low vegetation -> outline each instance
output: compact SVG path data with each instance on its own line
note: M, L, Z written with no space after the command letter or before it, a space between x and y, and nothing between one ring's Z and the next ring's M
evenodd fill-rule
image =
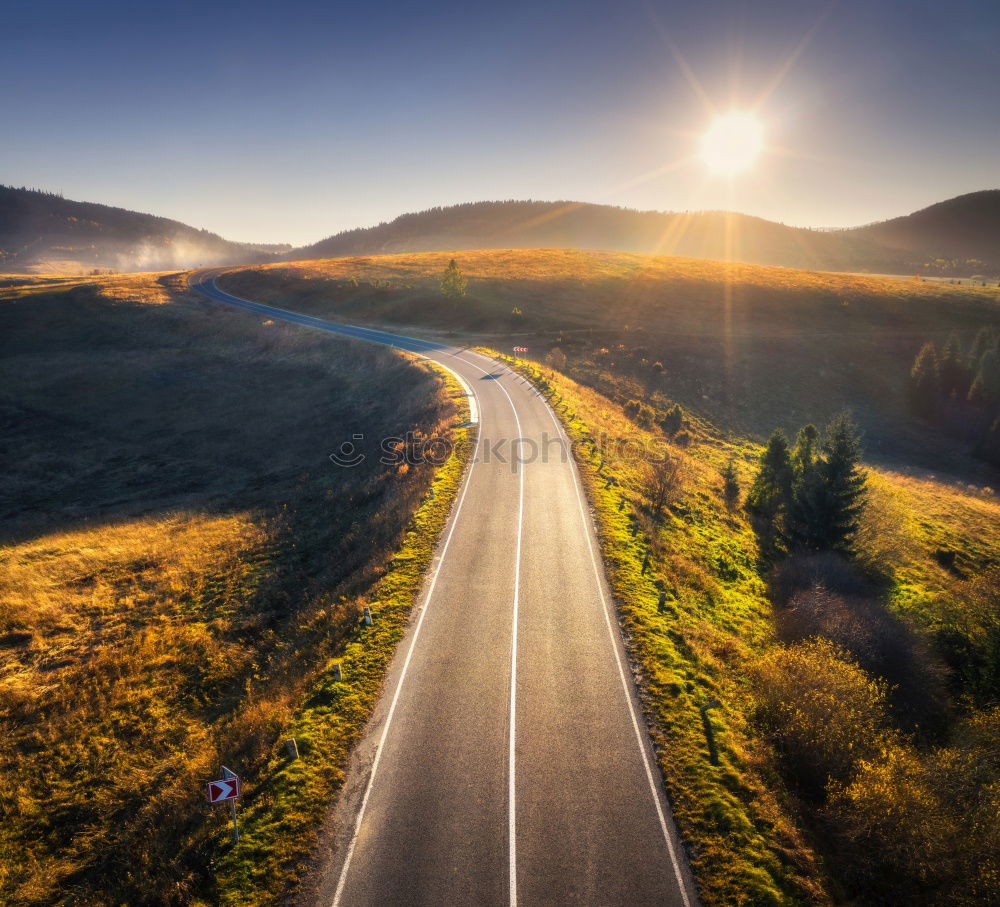
M288 892L316 831L318 809L336 788L345 752L363 724L459 475L463 445L435 480L432 465L382 465L375 454L353 469L337 468L328 457L344 438L363 431L377 453L378 439L414 432L451 434L460 406L429 369L377 348L302 331L210 305L187 293L181 276L144 275L75 281L37 280L0 287L0 441L8 471L0 502L0 729L6 742L0 760L0 899L7 903L131 903L248 902L248 865L266 868L266 884L254 879L261 900ZM227 811L205 804L205 784L224 763L244 778L242 851L230 851ZM282 739L299 737L301 759L285 763ZM330 682L330 659L344 659L344 685ZM371 629L358 621L365 603L377 616ZM440 494L420 506L433 479Z
M662 427L638 425L636 415L562 375L523 362L516 365L548 395L580 449L579 464L597 516L602 545L631 656L641 668L644 704L659 747L661 768L706 903L819 903L837 901L977 904L987 901L1000 873L1000 841L987 817L996 813L1000 771L997 760L996 661L996 570L1000 560L1000 505L993 499L935 482L864 469L865 500L849 494L854 530L818 544L796 542L791 518L812 462L819 475L848 477L838 488L861 490L848 471L830 469L833 461L858 462L849 422L836 420L819 446L816 431L803 430L794 449L773 440L766 449L722 438L686 417L688 439L651 468L615 454L625 436L649 450L662 450ZM780 530L780 545L737 505L765 485L778 497L768 527ZM712 712L719 765L713 765L698 709L714 699L722 708ZM948 536L956 557L945 556L938 540ZM774 465L785 480L760 482Z
M960 287L623 254L552 251L461 252L453 258L469 282L465 299L446 299L436 284L447 257L423 255L313 262L232 272L224 280L236 291L325 315L531 349L518 367L547 394L581 451L580 466L596 514L605 560L676 816L706 903L824 903L830 901L981 904L995 888L1000 856L985 817L995 812L1000 775L995 758L1000 640L996 601L1000 516L992 467L973 457L970 441L912 411L911 362L924 343L949 346L949 336L989 336L1000 300L994 287ZM666 454L651 464L634 455L635 445ZM716 766L705 729L715 728ZM859 430L839 416L848 406ZM825 435L811 425L832 422Z
M627 253L550 249L546 250L497 250L337 259L243 269L222 276L221 285L264 302L273 302L323 317L396 326L507 348L519 344L543 358L553 346L568 358L568 374L614 397L632 398L665 413L676 403L727 433L762 441L776 427L791 435L804 423L824 424L848 405L864 436L869 460L953 471L983 484L993 484L992 475L969 455L971 445L925 427L909 413L906 379L914 356L927 340L943 345L954 330L967 337L997 322L1000 288L971 287ZM451 299L440 292L440 275L453 257L468 284L465 298Z

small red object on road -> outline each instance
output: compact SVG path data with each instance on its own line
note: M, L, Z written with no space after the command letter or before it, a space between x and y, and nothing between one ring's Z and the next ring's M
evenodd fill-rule
M240 786L238 777L234 777L226 779L208 782L208 799L210 803L218 803L234 799L240 796Z

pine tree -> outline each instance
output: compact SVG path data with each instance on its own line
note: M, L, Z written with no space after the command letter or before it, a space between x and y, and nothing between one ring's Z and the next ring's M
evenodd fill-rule
M980 363L983 354L988 350L995 347L997 343L997 334L992 328L984 326L977 333L971 346L967 363L967 368L970 374L974 377L977 373Z
M772 434L760 461L760 469L748 493L745 507L752 513L773 523L787 508L792 494L793 474L787 439L780 429Z
M862 448L858 431L851 418L845 413L834 419L826 429L821 456L815 466L815 481L812 485L809 521L797 527L798 531L797 543L815 550L850 551L852 540L858 529L865 502L865 477L861 469Z
M819 437L819 433L814 425L808 424L800 429L796 437L796 442L791 456L792 464L796 480L804 478L811 472L814 466L817 452L816 448Z
M941 391L945 398L949 398L953 394L960 399L964 399L968 393L970 380L969 373L958 336L953 332L949 337L943 349L938 365Z
M1000 404L1000 353L995 349L989 349L982 355L976 375L969 392L969 400L978 404L990 410Z
M909 396L911 408L915 414L926 419L932 419L937 415L940 398L941 385L936 351L933 343L929 342L922 347L915 360L910 374Z
M727 463L722 472L723 484L723 495L727 505L731 508L735 508L739 501L741 491L738 474L734 460L730 459Z
M995 466L1000 467L1000 419L996 419L985 434L978 444L975 451L976 455Z
M791 543L796 546L808 545L812 526L817 520L816 512L818 505L819 488L817 447L820 434L814 425L808 424L799 430L791 457L793 476L792 493L785 523L786 532Z
M459 270L455 259L451 259L448 266L441 276L440 283L440 288L443 295L450 298L460 298L465 296L467 287L467 283L466 279Z

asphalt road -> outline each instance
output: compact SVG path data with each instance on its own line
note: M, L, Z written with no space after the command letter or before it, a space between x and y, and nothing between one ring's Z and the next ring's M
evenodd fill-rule
M437 361L458 375L474 397L480 425L475 453L406 635L398 649L378 707L348 768L347 782L332 815L332 848L308 889L307 902L328 905L498 905L502 904L695 905L696 898L640 711L600 561L593 525L563 431L543 398L524 379L491 359L449 346L326 321L236 298L217 288L211 271L194 276L191 286L213 300L312 328L397 347Z

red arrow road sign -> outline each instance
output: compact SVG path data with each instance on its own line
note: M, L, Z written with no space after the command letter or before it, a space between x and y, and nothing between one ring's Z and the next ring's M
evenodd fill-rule
M208 783L208 799L210 803L218 803L234 799L240 795L240 789L239 780L236 776L223 780L212 781Z

